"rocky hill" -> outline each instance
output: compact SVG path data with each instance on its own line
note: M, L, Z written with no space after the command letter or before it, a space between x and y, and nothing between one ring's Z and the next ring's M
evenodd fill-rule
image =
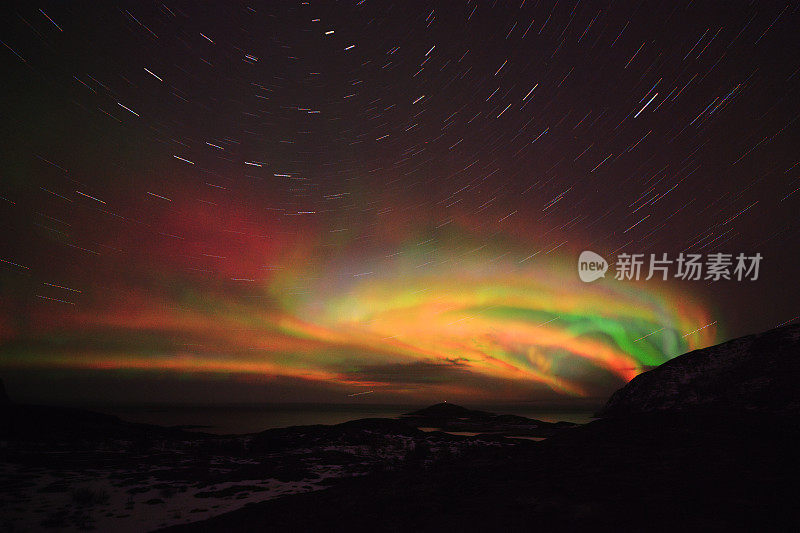
M638 377L610 399L603 419L565 430L529 446L466 455L413 470L403 470L353 478L322 491L293 495L249 506L196 523L172 527L168 532L249 531L268 525L274 531L324 530L329 531L486 531L616 531L627 529L664 532L685 531L782 531L798 529L800 511L795 502L800 485L800 465L795 452L800 433L798 418L787 411L796 410L800 393L796 386L799 325L737 339L711 348L691 352ZM422 421L487 423L494 416L442 403L408 415L415 423Z
M800 411L800 396L797 392L797 377L800 373L800 325L790 325L754 335L738 338L722 344L686 353L636 377L624 387L613 394L599 416L620 416L641 413L699 409L714 410L741 410L763 412L787 413Z
M401 419L408 424L418 428L422 427L433 428L446 432L472 432L486 435L503 436L526 436L549 437L561 430L577 425L569 422L547 422L516 415L500 414L476 410L445 402L433 405L423 409L404 414Z

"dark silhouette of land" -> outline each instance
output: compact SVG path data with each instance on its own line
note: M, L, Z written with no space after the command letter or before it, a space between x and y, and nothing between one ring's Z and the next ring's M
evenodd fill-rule
M332 426L318 425L273 429L254 434L221 436L126 422L114 417L83 411L1 403L7 478L3 496L9 503L5 526L113 528L115 523L136 524L142 531L167 526L167 531L344 531L539 530L610 531L791 530L800 527L798 458L800 395L795 383L800 373L800 326L788 326L684 355L641 375L613 395L594 422L580 426L477 411L451 404L439 404L392 419L363 419ZM40 505L37 512L28 512L46 492L68 494L66 505ZM41 471L60 481L38 487ZM129 498L120 504L118 494Z
M600 414L605 418L561 433L533 446L512 448L493 454L486 451L413 471L404 470L346 482L324 491L293 496L254 505L193 525L172 527L169 531L245 530L267 523L272 530L385 531L499 530L652 531L788 530L800 527L800 510L795 501L800 488L797 448L799 435L797 378L800 374L800 326L790 326L690 353L639 376L613 396ZM439 405L413 414L420 417L459 414L459 407Z

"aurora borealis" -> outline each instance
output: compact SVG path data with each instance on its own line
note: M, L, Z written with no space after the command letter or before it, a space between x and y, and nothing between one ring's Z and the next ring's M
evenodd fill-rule
M239 4L146 3L62 4L20 7L4 22L3 51L9 83L3 105L0 278L0 374L19 397L223 401L245 390L251 401L569 401L604 397L639 373L685 352L797 319L797 286L784 275L798 270L797 64L791 31L797 7L733 5L723 13L705 4L574 2L452 3L354 2ZM761 253L764 259L759 281L618 281L611 276L588 284L577 278L577 257L585 249L609 258L623 253Z
M702 305L667 287L644 290L618 281L589 286L577 279L573 257L535 252L499 234L488 240L452 223L442 228L388 231L370 247L344 240L338 231L316 236L307 231L300 240L275 243L266 230L252 234L216 226L220 207L184 204L183 212L171 207L153 227L164 245L145 261L153 273L138 286L106 288L100 293L74 293L64 286L43 286L38 295L46 299L35 320L40 328L32 338L7 342L4 363L12 368L75 369L116 373L170 373L198 380L220 375L242 380L275 376L300 380L340 391L343 396L365 392L411 399L416 395L511 400L525 393L582 397L598 394L607 384L624 383L643 370L691 349L713 343L713 330L703 328L712 318ZM171 243L182 227L192 227L196 233ZM115 268L140 272L143 265L117 264ZM308 249L330 250L329 254L309 254Z

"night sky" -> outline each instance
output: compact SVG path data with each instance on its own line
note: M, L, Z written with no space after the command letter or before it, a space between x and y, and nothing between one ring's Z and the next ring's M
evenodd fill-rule
M0 374L13 398L30 401L311 402L533 402L568 404L604 397L640 372L687 351L798 320L800 173L800 2L415 2L363 2L166 3L57 2L18 5L3 17L2 177L0 183ZM616 280L612 266L619 254L762 254L758 280L670 280ZM605 278L587 284L578 279L578 254L591 249L613 264Z

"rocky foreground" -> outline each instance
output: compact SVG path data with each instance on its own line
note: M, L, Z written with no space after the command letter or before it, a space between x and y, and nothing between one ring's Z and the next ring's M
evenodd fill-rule
M800 461L797 453L800 431L796 408L800 393L795 385L800 354L800 326L794 325L690 353L638 377L611 398L600 420L578 427L566 429L541 442L499 450L494 454L475 454L349 480L322 491L286 497L254 505L195 524L173 527L168 531L246 531L264 528L274 531L460 531L788 531L800 529L800 506L795 502L800 491Z
M166 531L439 531L444 530L539 531L686 531L793 530L800 527L800 511L795 499L800 494L798 388L792 385L800 374L800 326L790 326L690 353L639 376L612 396L597 421L579 426L476 411L443 403L393 419L365 419L332 426L299 426L246 435L218 436L126 422L105 414L1 403L3 448L0 527L12 531L65 530Z
M512 449L533 446L531 439L548 437L575 424L547 422L475 411L444 403L394 419L363 419L332 426L318 425L271 429L256 434L219 436L126 421L109 415L74 409L13 404L6 398L0 405L0 440L3 444L0 466L0 501L4 502L0 531L60 530L147 531L171 525L197 521L257 503L289 495L321 490L353 478L378 476L388 472L419 472L436 464L475 457L501 462ZM469 435L449 434L441 429L464 432Z

